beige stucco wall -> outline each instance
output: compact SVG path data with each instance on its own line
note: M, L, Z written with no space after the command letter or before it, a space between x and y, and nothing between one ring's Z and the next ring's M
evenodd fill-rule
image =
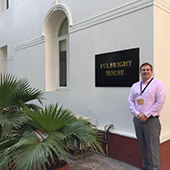
M169 106L170 100L170 74L169 76L170 70L170 65L169 67L170 59L170 13L166 10L157 6L154 6L154 77L160 80L164 83L166 89L167 95L165 105L162 111L161 121L162 123L162 128L161 141L163 141L170 137L170 130L169 132L170 126L170 104Z

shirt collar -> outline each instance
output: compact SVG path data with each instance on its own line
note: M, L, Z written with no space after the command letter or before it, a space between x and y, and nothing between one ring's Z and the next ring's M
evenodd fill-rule
M147 84L153 77L152 75L151 78L146 81L145 83L141 80L141 81L143 84Z

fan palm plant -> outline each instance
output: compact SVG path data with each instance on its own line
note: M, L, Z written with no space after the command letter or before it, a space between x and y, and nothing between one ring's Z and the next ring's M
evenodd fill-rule
M1 150L0 155L0 169L3 167L7 167L10 165L14 165L13 169L22 170L37 170L42 168L47 169L56 165L55 158L56 156L58 160L60 160L66 157L68 143L74 143L76 140L78 150L87 150L87 144L94 150L100 150L102 153L102 149L100 141L101 136L97 130L92 124L81 118L77 118L72 112L68 110L58 106L58 104L46 106L44 109L40 108L36 110L30 108L24 104L22 104L22 112L26 115L27 121L26 120L27 127L24 133L19 136L19 140L9 147ZM14 137L1 143L0 142L0 147L7 143L15 138Z
M24 120L23 114L20 110L21 107L20 102L26 103L30 108L34 108L34 109L38 107L37 105L28 103L28 102L32 101L36 99L38 100L40 104L42 104L43 94L40 90L33 88L31 88L31 86L28 80L24 79L20 79L13 75L9 74L2 74L1 72L0 77L0 119L1 133L1 141L2 139L11 138L12 136L12 131L14 131L20 129L23 124Z

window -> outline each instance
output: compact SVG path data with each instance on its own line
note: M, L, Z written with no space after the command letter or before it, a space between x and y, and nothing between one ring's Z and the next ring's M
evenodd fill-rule
M8 8L9 10L9 0L1 0L1 13L7 10Z
M59 85L62 86L67 86L67 57L66 44L66 40L61 40L63 41L59 41L59 68L60 66L59 71L60 75L59 76L60 81L59 79Z
M64 19L60 26L58 34L59 55L59 90L60 88L61 87L68 87L68 23L67 19L68 18Z
M9 0L6 0L6 9L10 8L9 7Z
M6 73L7 71L7 46L3 46L5 47L1 47L0 50L0 73Z
M57 10L51 14L46 23L45 36L45 49L46 53L45 54L46 58L45 67L45 89L47 92L58 91L68 91L69 89L69 56L69 50L68 52L69 46L69 40L68 25L68 21L67 17L63 11L59 10Z

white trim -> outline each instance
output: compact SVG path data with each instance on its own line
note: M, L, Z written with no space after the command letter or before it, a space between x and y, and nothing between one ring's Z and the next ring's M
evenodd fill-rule
M115 18L120 17L129 13L131 13L141 9L144 8L148 7L153 5L153 0L135 0L131 2L118 7L108 11L96 16L92 17L88 19L75 24L71 27L69 29L69 33L72 33L85 28L90 27L94 25L102 23Z
M169 13L170 13L170 4L168 3L163 0L154 0L154 5Z
M7 62L8 61L14 60L14 56L8 56L7 58Z
M43 33L41 34L44 34L45 28L46 23L50 15L52 14L53 10L59 10L63 9L64 12L67 12L67 18L69 22L69 33L72 33L95 25L121 16L135 11L144 8L154 5L170 13L170 4L162 0L154 0L135 0L130 3L126 4L96 16L80 22L73 25L72 21L71 16L64 6L60 5L56 5L52 7L46 15L43 26ZM46 41L56 41L53 39L54 38L41 36L20 44L14 46L14 52L21 50L28 47L36 45L42 43Z
M111 128L109 132L113 134L118 134L116 135L124 136L130 138L137 139L134 131L134 133L124 132L126 131L117 130L113 128L112 130ZM166 141L170 140L170 134L169 134L162 136L161 134L160 139L160 143L166 142ZM103 131L105 131L104 127L97 126L97 129Z
M59 10L63 11L66 15L67 17L68 23L68 27L71 27L73 25L72 18L70 12L67 7L63 5L62 5L59 4L55 5L51 8L50 9L46 14L44 18L44 21L42 31L42 35L45 36L45 32L46 24L49 18L54 11Z
M28 48L32 46L33 46L46 42L57 43L57 38L51 37L46 37L40 36L42 37L38 37L31 40L29 40L26 42L24 42L15 46L14 47L14 52L22 50L26 48Z
M38 37L31 40L29 40L26 42L24 42L15 46L14 47L14 52L25 49L26 48L37 45L37 44L44 43L45 42L45 38L42 36L40 37Z
M45 42L57 43L57 38L51 37L47 37L46 35L45 40Z
M99 15L92 17L88 19L75 24L71 27L69 29L69 33L72 33L80 30L83 29L93 26L97 24L101 24L102 23L110 20L115 18L123 16L141 9L144 8L154 5L155 5L168 12L169 14L170 12L170 4L162 0L135 0L131 2L118 7L111 10L103 13Z
M109 132L113 134L117 134L118 135L127 137L136 139L136 137L135 133L125 132L126 131L116 130L114 127L112 130L111 128ZM100 130L105 131L104 127L97 126L97 129Z
M60 86L59 85L60 80L59 79L59 74L58 77L57 84L58 82L57 86L57 90L55 91L69 91L69 35L68 34L66 35L62 35L64 36L57 37L58 49L59 47L59 41L66 40L66 51L67 49L66 53L67 57L66 55L67 63L67 67L66 65L67 73L67 77L66 78L67 82L67 86L64 87ZM59 48L58 51L58 64L59 62L59 58L60 54L59 53ZM59 69L60 65L58 68L58 74L60 72Z
M161 136L160 139L160 143L162 143L166 141L170 140L170 134L166 134L168 135Z

